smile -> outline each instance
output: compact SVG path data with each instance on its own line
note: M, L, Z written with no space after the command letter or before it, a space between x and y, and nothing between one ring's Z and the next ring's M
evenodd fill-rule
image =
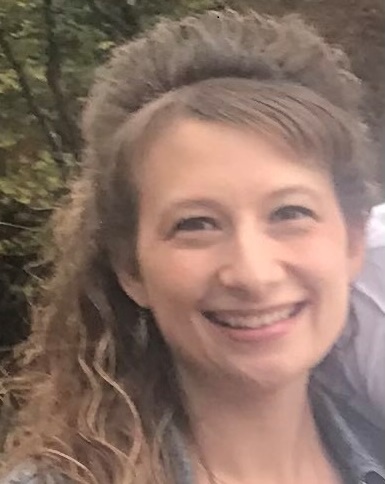
M298 303L291 304L264 311L252 311L230 310L206 311L202 314L212 323L218 325L235 329L255 329L270 326L289 319L297 315L301 311L305 304L303 301Z

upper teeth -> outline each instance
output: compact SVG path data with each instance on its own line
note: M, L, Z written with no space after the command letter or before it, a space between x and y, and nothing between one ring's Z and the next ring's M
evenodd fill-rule
M226 325L237 328L248 328L252 329L260 327L274 324L278 322L289 318L292 314L295 308L293 305L285 309L281 309L258 315L243 315L239 314L235 315L224 312L215 312L209 313L211 318L217 322Z

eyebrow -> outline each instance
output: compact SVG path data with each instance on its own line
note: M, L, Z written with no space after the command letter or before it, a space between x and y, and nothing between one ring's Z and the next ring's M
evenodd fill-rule
M174 209L193 208L204 208L214 210L223 209L223 205L215 200L208 198L196 198L192 199L177 199L171 202L168 206L166 211L169 212Z
M303 194L319 199L320 197L316 190L303 185L292 185L280 188L274 191L269 194L269 198L276 198L291 195Z
M223 205L218 201L208 198L201 197L203 198L185 199L177 199L171 202L167 208L167 212L171 211L176 208L180 209L187 208L203 208L216 210L223 208ZM293 185L287 186L274 190L267 195L267 197L273 199L291 195L303 194L318 199L320 198L316 190L303 185L297 184L299 185Z

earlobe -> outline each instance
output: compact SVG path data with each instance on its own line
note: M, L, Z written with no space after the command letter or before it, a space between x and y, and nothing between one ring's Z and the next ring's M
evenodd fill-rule
M143 308L148 308L148 299L146 290L143 282L139 276L135 276L131 274L127 269L123 270L124 269L116 271L118 280L124 292L137 304Z

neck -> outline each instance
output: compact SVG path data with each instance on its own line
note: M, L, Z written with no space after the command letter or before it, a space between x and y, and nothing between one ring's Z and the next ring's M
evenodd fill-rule
M334 482L329 475L325 481L316 481L314 474L322 469L329 468L312 415L307 392L307 377L298 378L280 389L268 390L246 382L234 382L222 377L216 382L202 382L201 378L198 385L193 376L181 371L181 382L185 393L186 403L190 418L192 434L191 454L197 465L197 474L202 476L197 482L210 482L203 475L208 469L217 478L211 482L230 483L257 482ZM299 479L302 474L305 478Z

